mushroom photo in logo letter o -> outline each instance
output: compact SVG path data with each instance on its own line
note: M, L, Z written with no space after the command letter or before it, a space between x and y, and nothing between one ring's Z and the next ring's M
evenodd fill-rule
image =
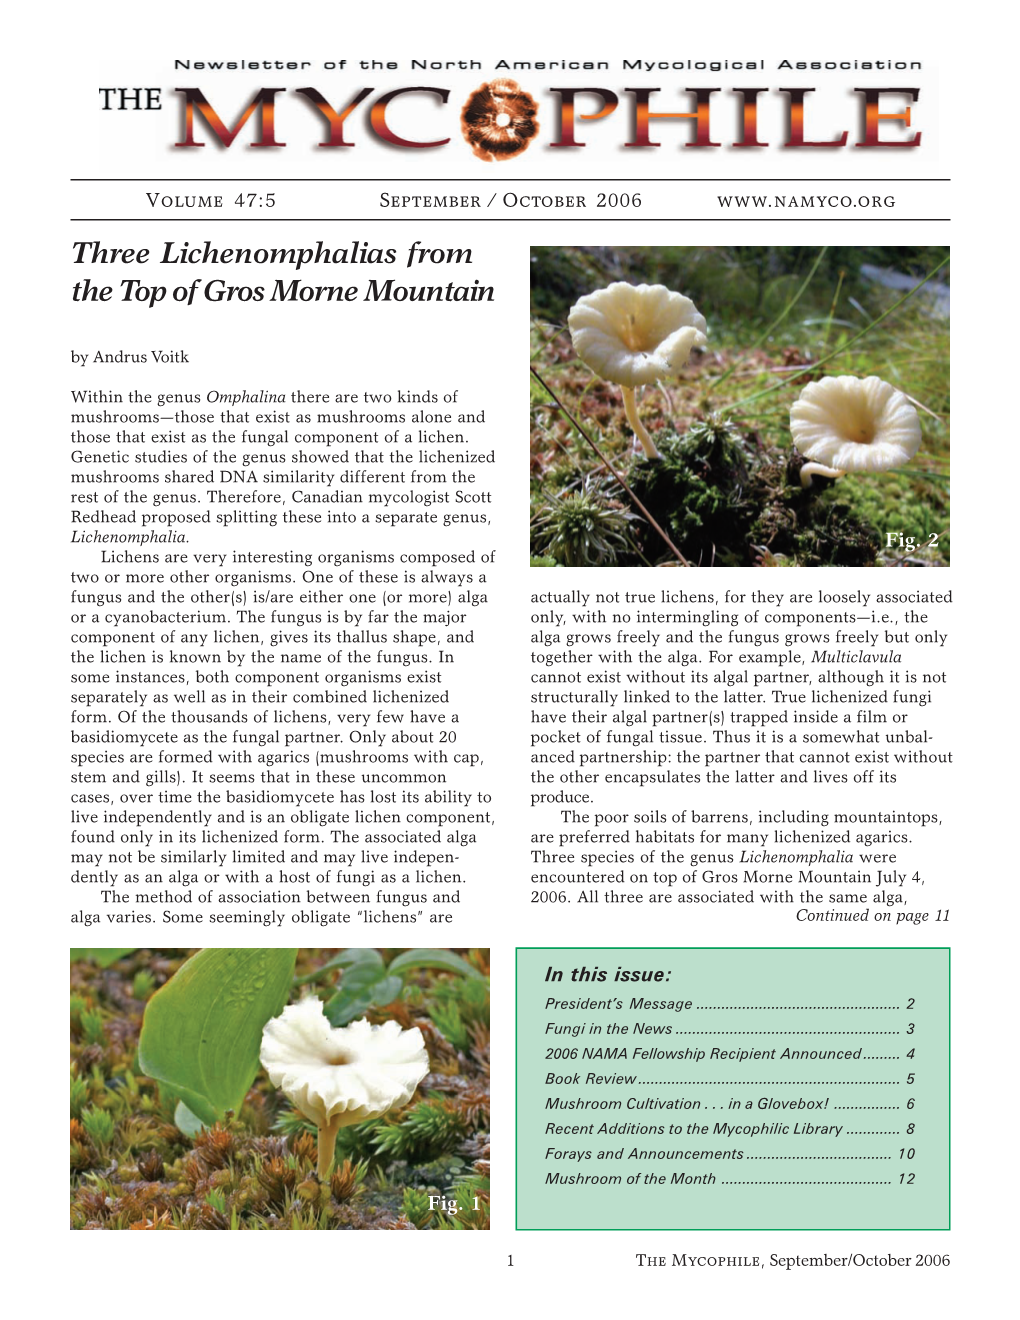
M535 100L512 79L498 79L488 83L484 83L473 92L462 109L461 122L463 136L477 157L488 162L509 159L523 152L540 128L537 120L538 106Z

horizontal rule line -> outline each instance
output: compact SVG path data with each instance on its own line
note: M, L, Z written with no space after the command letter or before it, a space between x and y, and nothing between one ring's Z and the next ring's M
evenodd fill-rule
M632 186L660 183L685 183L710 185L716 183L769 183L774 182L797 183L807 186L823 182L872 183L952 182L950 178L855 178L833 177L805 179L780 177L753 177L700 179L655 177L648 179L632 179L582 178L567 180L555 180L539 178L521 178L509 182L508 187L526 183L538 183L561 187L576 183L625 184ZM184 177L71 177L70 182L247 183L362 183L384 185L402 184L437 187L450 183L469 183L481 187L487 181L463 178L451 178L427 181L417 179L344 177L255 178L241 177L202 178Z
M71 223L247 223L400 223L451 223L508 223L577 222L577 216L553 216L544 214L516 217L503 217L478 215L425 217L419 216L327 217L255 217L249 216L227 217L70 217ZM599 217L585 216L584 223L655 223L665 221L707 222L744 222L751 221L768 222L837 223L850 221L918 223L949 222L951 217L892 217L882 216L798 217L766 217L751 213L740 216L717 216L709 217L675 216L636 217L632 215Z

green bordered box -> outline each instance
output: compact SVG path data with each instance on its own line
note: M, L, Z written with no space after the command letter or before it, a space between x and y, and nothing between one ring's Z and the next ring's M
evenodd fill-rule
M950 953L948 948L521 948L517 950L516 1100L517 1230L947 1230L950 1226Z

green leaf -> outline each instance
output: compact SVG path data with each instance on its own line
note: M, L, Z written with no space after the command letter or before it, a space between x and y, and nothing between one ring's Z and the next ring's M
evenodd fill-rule
M269 1019L279 1014L288 999L297 949L241 949L201 949L148 1001L143 1020L138 1057L143 1073L171 1087L196 1118L209 1125L229 1110L238 1110L258 1070L262 1029Z
M324 1004L324 1014L332 1027L341 1027L364 1015L373 1003L371 993L366 993L359 996L345 996L338 993Z
M102 968L107 968L122 957L134 952L135 948L70 948L70 961L82 961L90 959L95 962Z
M403 989L403 979L399 976L387 976L375 986L373 994L373 1003L381 1007L389 1004L399 997Z
M351 948L342 951L313 972L295 979L295 985L302 985L318 979L333 970L350 968L359 965L375 966L381 971L385 970L382 956L373 948Z
M333 1027L345 1025L363 1014L374 1004L390 1003L401 991L404 985L400 977L388 976L386 967L380 958L378 966L368 960L358 963L344 972L340 987L324 1006L324 1013Z
M389 964L388 971L392 973L418 967L433 968L452 972L472 978L484 980L482 974L468 962L448 950L438 949L414 949L399 955Z
M175 1109L174 1122L178 1129L186 1136L193 1138L205 1130L206 1126L198 1116L193 1113L183 1101L179 1101Z

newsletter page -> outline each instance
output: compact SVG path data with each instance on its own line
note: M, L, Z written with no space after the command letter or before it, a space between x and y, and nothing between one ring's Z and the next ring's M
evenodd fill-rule
M232 1303L298 1307L310 1291L328 1310L537 1307L611 1316L634 1304L796 1315L1001 1307L1009 1194L1008 875L1002 841L1012 806L1001 645L1005 548L989 509L1010 480L1002 394L991 387L999 221L979 204L979 128L960 129L963 43L896 12L869 26L832 16L644 11L210 10L179 15L103 4L53 16L64 84L61 135L32 148L25 181L45 202L25 228L15 410L11 619L26 631L14 705L18 923L42 937L17 996L62 1013L63 983L40 989L40 950L70 948L70 1266L46 1285L56 1297L152 1295L155 1270L205 1315ZM950 471L951 242L964 229L963 456ZM16 1028L33 1076L58 1073L30 1013ZM151 1248L109 1234L185 1233ZM252 1232L339 1236L256 1244Z

